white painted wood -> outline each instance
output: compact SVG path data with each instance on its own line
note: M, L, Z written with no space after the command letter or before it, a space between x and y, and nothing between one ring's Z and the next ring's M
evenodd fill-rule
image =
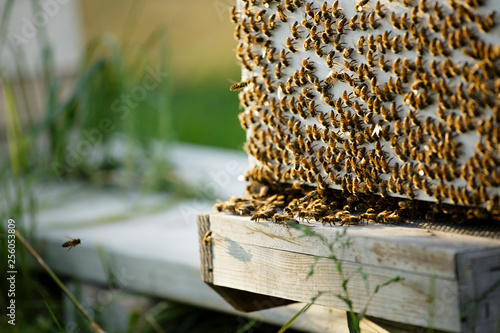
M381 290L371 301L367 314L376 317L418 326L426 326L433 321L433 328L453 332L461 332L460 290L455 259L458 254L487 252L500 247L500 241L475 237L390 226L375 226L348 227L347 234L351 245L342 250L337 242L334 251L342 262L344 275L351 277L348 289L356 311L360 311L366 304L368 297L363 280L357 270L361 268L367 275L371 289L395 276L400 276L406 279ZM327 258L330 253L327 247L316 238L299 238L300 231L266 222L255 223L246 217L211 214L210 219L213 247L213 277L215 285L233 288L283 298L307 302L320 291L325 292L318 300L316 304L347 310L346 304L335 296L341 293L341 279L333 261ZM336 234L342 231L342 227L324 227L318 223L306 224L322 235L330 243L334 243ZM311 266L316 261L314 257L319 257L313 275L306 278Z
M41 201L42 210L36 217L36 248L58 275L104 285L108 280L107 270L112 271L118 282L118 293L137 292L156 297L165 298L230 313L237 313L229 305L201 280L196 215L212 211L212 202L197 200L176 201L170 195L137 193L129 194L116 190L93 188L79 184L53 184L38 188L37 195ZM247 159L245 154L220 149L208 149L190 145L175 145L170 152L177 164L184 160L184 168L179 171L181 178L200 177L199 184L211 184L219 190L221 196L237 195L243 192L245 184L237 181L238 174L227 170L228 161L234 161L241 171L246 167ZM293 327L311 332L348 332L344 312L319 306L314 306L298 318ZM264 321L282 325L292 318L304 305L300 303L250 314L247 316L260 318ZM68 252L60 246L67 240L65 235L82 238L82 244ZM210 175L215 175L225 169L230 180L227 184L217 183ZM387 332L367 322L365 332ZM101 248L107 264L103 263L99 254Z

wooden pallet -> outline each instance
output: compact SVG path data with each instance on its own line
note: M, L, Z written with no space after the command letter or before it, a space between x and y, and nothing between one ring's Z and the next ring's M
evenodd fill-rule
M447 332L493 332L500 319L500 240L418 229L386 225L374 225L349 227L343 236L344 227L323 226L319 223L306 223L307 228L321 235L325 242L317 236L301 237L303 230L274 224L270 222L255 222L246 217L219 214L199 215L198 222L202 269L202 279L238 310L247 312L288 304L293 301L308 302L320 292L315 304L347 311L346 303L337 296L344 295L341 287L342 279L327 244L333 244L333 253L340 261L344 278L349 280L347 289L355 311L360 313L367 303L376 286L398 276L405 279L382 288L371 299L366 314L387 327L404 324L405 332L428 327ZM360 270L368 277L363 280ZM308 276L314 264L314 272Z

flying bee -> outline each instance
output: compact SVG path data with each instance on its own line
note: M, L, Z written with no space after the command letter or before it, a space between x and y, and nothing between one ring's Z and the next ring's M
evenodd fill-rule
M238 91L242 89L248 85L250 83L247 81L243 81L234 84L230 86L230 91Z
M68 252L74 247L80 244L81 244L81 240L78 238L72 238L67 236L65 236L71 240L69 240L62 244L62 247L68 247L70 248L66 251Z

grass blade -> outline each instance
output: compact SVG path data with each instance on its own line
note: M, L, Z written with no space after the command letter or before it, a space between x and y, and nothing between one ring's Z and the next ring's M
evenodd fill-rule
M55 315L47 302L44 299L44 303L56 325L59 329L60 331L64 333L65 332L63 328L61 326Z
M305 312L314 304L317 299L323 292L319 291L321 292L316 293L318 294L312 298L310 303L308 303L296 314L284 325L282 326L278 332L278 333L282 333L286 331L295 321L301 314Z
M87 320L91 329L95 332L100 333L105 333L98 324L94 322L90 316L83 307L57 276L52 270L40 256L31 246L19 232L17 229L15 232L16 237L26 248L35 258L39 263L51 277L55 282L68 297L72 301L75 306L80 312Z
M14 177L19 177L26 170L27 162L25 140L22 133L17 106L9 83L4 82L3 87L3 91L5 102L5 118L9 151L10 159Z

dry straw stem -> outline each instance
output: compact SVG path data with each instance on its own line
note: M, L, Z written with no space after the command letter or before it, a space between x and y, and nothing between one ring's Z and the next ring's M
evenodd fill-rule
M85 310L82 306L78 301L61 281L52 270L34 249L30 245L20 233L16 229L15 234L16 236L27 249L35 258L39 263L43 267L56 283L63 291L69 298L77 308L89 322L89 326L92 331L99 333L105 333L105 331L101 329L99 325L93 321L89 314Z

